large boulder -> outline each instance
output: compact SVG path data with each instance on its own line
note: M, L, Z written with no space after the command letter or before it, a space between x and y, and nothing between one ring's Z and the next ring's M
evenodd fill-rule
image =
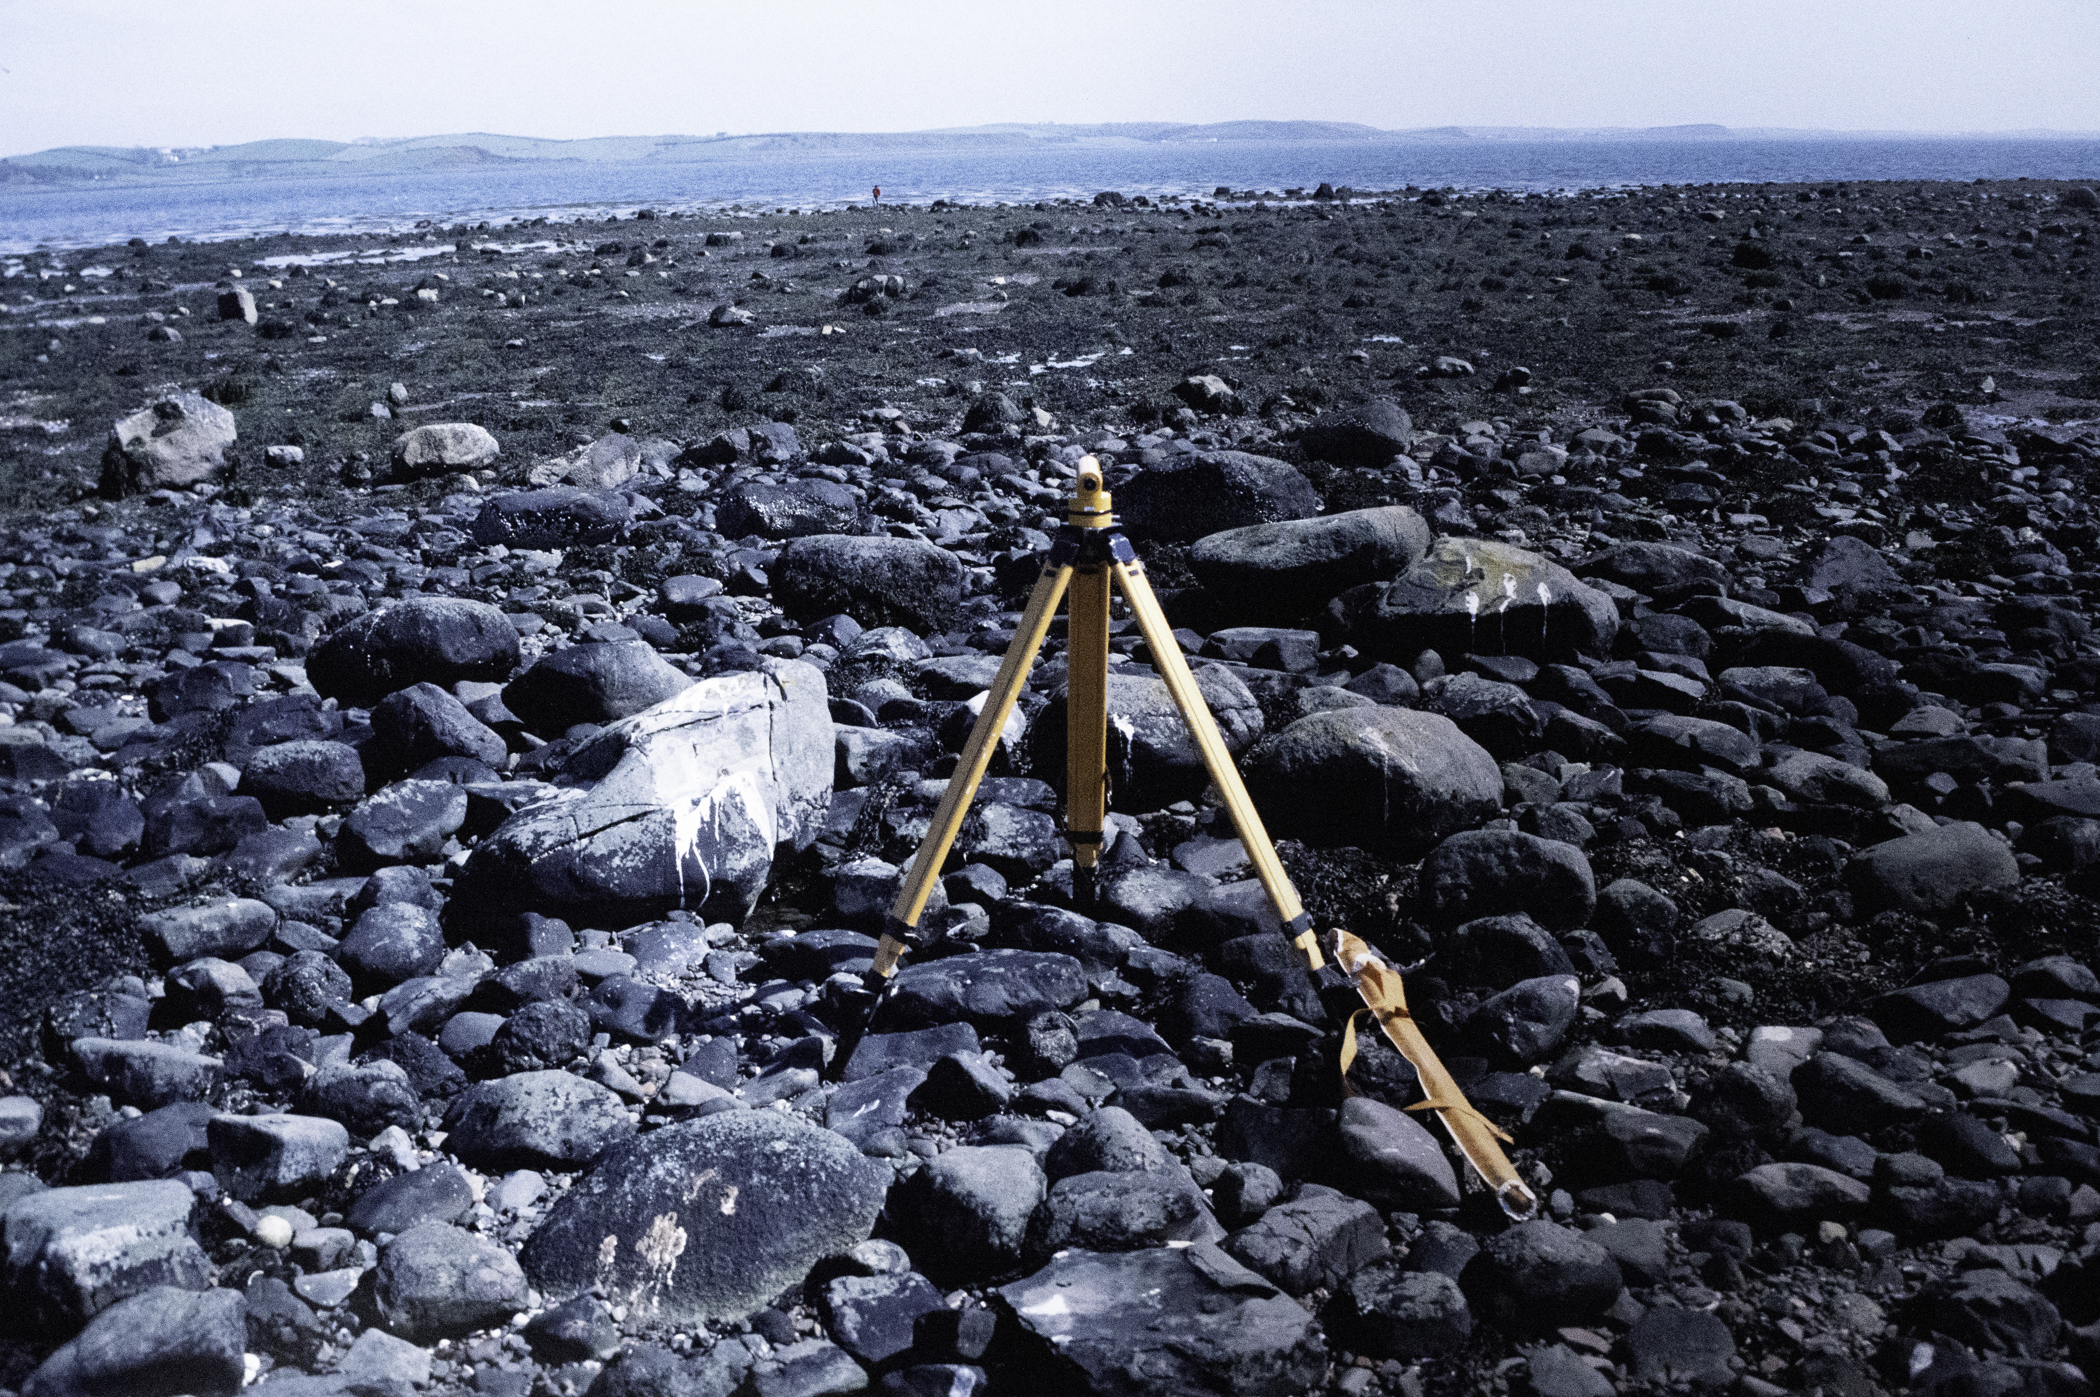
M380 611L364 613L339 627L314 648L307 660L307 678L316 691L349 707L369 708L396 691L424 681L446 689L462 680L495 682L507 679L519 662L518 630L498 608L489 604L448 597L415 597Z
M474 849L451 905L455 915L480 916L533 912L600 926L628 926L681 907L702 910L709 919L743 920L763 888L778 846L808 847L828 809L834 770L834 738L823 674L800 661L768 661L763 670L712 677L606 729L571 755L564 775L596 785L523 808Z
M1537 554L1495 541L1449 537L1438 539L1415 564L1390 583L1356 587L1336 598L1329 611L1337 631L1366 654L1406 662L1426 648L1443 654L1519 654L1543 661L1568 661L1578 654L1609 655L1620 621L1613 599L1577 580L1568 570Z
M1253 753L1247 774L1249 788L1273 833L1323 845L1345 845L1414 855L1500 809L1503 777L1495 759L1444 717L1409 709L1374 707L1320 712L1298 720Z
M558 1069L522 1072L471 1087L457 1098L445 1116L449 1148L467 1165L487 1170L532 1169L572 1170L584 1167L614 1145L632 1137L635 1128L618 1096L606 1087Z
M1210 780L1201 755L1163 679L1143 674L1122 675L1111 670L1108 679L1108 775L1118 808L1141 811L1200 796ZM1258 702L1237 675L1223 665L1204 664L1194 670L1195 682L1230 752L1238 757L1262 735L1264 718ZM1067 689L1060 685L1038 718L1032 749L1036 756L1035 774L1061 790L1066 780Z
M755 535L775 539L828 535L852 535L861 532L862 502L851 488L825 479L802 479L781 483L746 481L731 487L716 506L716 527L728 539Z
M917 630L937 629L949 619L960 601L965 567L953 554L925 540L831 534L794 538L784 546L769 573L776 602L793 618L808 621L839 613L849 614L864 626L902 625Z
M169 488L180 489L216 479L225 470L227 449L237 440L234 414L195 393L178 391L167 395L116 422L102 462L103 492L117 495Z
M1297 468L1277 459L1235 451L1174 453L1144 467L1137 476L1115 489L1115 504L1122 519L1134 535L1185 543L1225 530L1278 521L1311 517L1321 509L1321 498Z
M214 1269L192 1233L192 1215L197 1198L186 1183L170 1180L50 1189L19 1197L0 1216L0 1286L16 1316L33 1331L55 1336L73 1332L87 1320L120 1301L163 1285L197 1291L211 1283Z
M806 1278L813 1266L866 1240L884 1203L891 1170L867 1158L841 1136L777 1111L729 1111L657 1130L614 1149L552 1208L520 1254L527 1275L542 1292L561 1298L600 1286L613 1304L625 1304L631 1321L666 1329L711 1319L740 1320Z
M1413 443L1413 425L1410 415L1390 398L1373 398L1354 407L1324 414L1304 430L1298 440L1309 456L1340 466L1376 469L1386 468L1395 456L1407 453Z
M1854 895L1863 908L1891 908L1932 917L1953 910L1968 893L2015 884L2020 870L2011 847L1979 824L1959 823L1877 844L1854 859L1845 872Z
M23 1388L24 1397L159 1397L192 1394L196 1397L231 1397L243 1388L248 1330L241 1293L220 1287L201 1293L161 1285L125 1300L100 1313L81 1333L62 1346L33 1373Z
M535 549L557 549L610 543L619 537L633 519L633 507L628 498L615 492L590 490L566 485L497 495L484 504L474 520L471 532L476 544Z
M1197 576L1234 618L1256 624L1295 619L1319 608L1329 599L1353 586L1390 579L1411 567L1427 551L1433 536L1427 522L1412 508L1395 505L1230 529L1199 539L1190 552L1190 563Z
M400 479L478 469L494 462L500 454L499 442L485 429L472 423L439 423L416 427L395 440L391 454L393 474Z
M1581 561L1575 570L1580 577L1604 579L1642 592L1664 603L1675 603L1693 595L1727 596L1731 584L1726 567L1715 559L1682 547L1652 542L1630 541L1616 545Z
M1423 863L1418 882L1428 921L1448 928L1480 918L1522 913L1551 931L1570 931L1586 926L1597 901L1591 865L1579 847L1511 830L1477 830L1458 833L1443 842Z
M1048 1388L1121 1397L1294 1397L1321 1387L1328 1359L1312 1315L1278 1288L1207 1242L1110 1255L1071 1249L1040 1271L994 1292L1032 1346L1029 1362Z
M657 465L666 467L680 452L674 443L658 440L641 441L622 433L612 433L579 447L566 455L533 467L526 478L534 487L564 484L591 491L616 490Z
M379 1314L388 1329L411 1342L428 1343L444 1338L461 1338L476 1330L503 1325L528 1304L528 1285L512 1252L496 1242L441 1221L423 1221L392 1239L380 1254L374 1291Z
M552 737L582 723L601 725L637 714L674 696L692 684L692 679L669 665L646 640L628 640L574 645L545 656L510 683L503 692L503 704L532 730Z
M1621 1271L1609 1252L1586 1235L1542 1219L1519 1224L1489 1239L1461 1273L1460 1281L1475 1310L1511 1333L1534 1333L1589 1322L1613 1304L1622 1288Z

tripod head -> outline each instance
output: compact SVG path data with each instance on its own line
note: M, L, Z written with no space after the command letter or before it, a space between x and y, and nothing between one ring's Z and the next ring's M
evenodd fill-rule
M1093 456L1086 456L1080 460L1073 495L1068 503L1067 523L1076 528L1106 529L1114 527L1111 493L1105 489L1100 463Z

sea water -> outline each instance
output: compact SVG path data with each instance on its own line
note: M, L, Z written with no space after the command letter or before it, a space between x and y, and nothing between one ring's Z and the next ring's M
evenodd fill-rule
M448 223L602 218L652 207L660 212L833 207L867 202L871 186L881 185L885 201L1007 203L1090 197L1098 192L1209 197L1217 186L1276 195L1325 182L1375 192L1407 187L1555 191L1665 184L1874 180L2093 179L2100 176L2100 141L2088 139L1710 139L1641 140L1133 143L1109 146L1045 143L997 150L781 154L709 161L613 163L530 161L408 174L322 175L187 182L175 173L135 181L0 185L0 251L99 246L132 238L223 239L273 233L380 232L411 228L420 220Z

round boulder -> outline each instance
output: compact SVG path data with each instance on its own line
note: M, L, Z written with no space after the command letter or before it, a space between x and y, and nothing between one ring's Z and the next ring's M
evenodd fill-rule
M500 454L499 442L485 429L472 423L443 423L418 426L397 439L391 452L394 475L401 479L481 468L494 462Z
M1861 907L1893 908L1927 917L1952 911L1968 893L2016 884L2020 869L2010 846L1979 824L1959 823L1877 844L1854 859L1846 870L1847 880Z
M1588 860L1578 847L1509 830L1477 830L1458 833L1445 840L1422 865L1420 885L1430 919L1441 925L1454 926L1480 918L1523 913L1548 930L1569 931L1585 926L1596 905L1596 889Z
M322 696L336 698L345 707L370 708L395 691L423 681L447 688L463 680L500 681L508 678L519 662L518 631L495 605L454 598L418 596L378 612L366 613L341 626L314 648L307 661L308 680Z
M1460 1282L1475 1311L1510 1333L1535 1333L1589 1322L1615 1302L1622 1283L1618 1266L1604 1248L1573 1230L1545 1220L1519 1224L1488 1240L1461 1273Z
M531 731L557 736L576 724L604 724L639 713L690 687L694 680L672 667L644 640L577 644L542 658L504 689L503 702Z
M965 568L953 554L925 540L828 534L794 539L786 544L770 570L775 599L790 616L804 622L843 612L868 626L901 625L917 630L939 629L960 602Z
M1578 581L1568 570L1534 553L1494 541L1448 537L1438 539L1414 565L1391 582L1353 588L1336 598L1330 610L1344 637L1367 654L1408 664L1422 650L1433 649L1442 654L1518 654L1544 661L1566 661L1578 654L1609 655L1620 624L1616 605L1607 595Z
M1144 467L1137 476L1115 490L1116 506L1133 534L1168 541L1189 542L1217 532L1276 521L1309 518L1318 512L1322 500L1298 469L1277 459L1236 451L1175 453Z
M1351 587L1392 577L1414 565L1433 538L1427 522L1413 509L1395 505L1230 529L1199 539L1190 552L1190 564L1200 580L1232 615L1256 624L1295 619L1320 607L1330 598Z
M1299 443L1311 457L1340 466L1379 469L1386 467L1396 455L1406 454L1413 442L1413 425L1410 415L1391 399L1379 397L1345 410L1324 414L1302 432Z
M1247 776L1249 787L1273 833L1327 846L1348 845L1402 855L1419 853L1442 838L1498 811L1504 782L1497 761L1446 718L1409 709L1376 707L1320 712L1299 720L1253 752Z

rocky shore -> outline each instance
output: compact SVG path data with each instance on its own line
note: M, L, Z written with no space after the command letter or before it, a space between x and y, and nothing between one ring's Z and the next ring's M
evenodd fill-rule
M716 1397L997 1393L2080 1394L2100 1368L2100 723L2100 536L2091 188L2029 183L1706 188L1558 197L1253 198L642 219L33 255L0 268L0 1070L0 1389L22 1393ZM857 1036L875 934L1004 651L1081 458L1094 456L1307 906L1405 969L1411 1009L1545 1206L1511 1226L1420 1114L1413 1070L1379 1042L1335 1070L1353 994L1322 993L1282 935L1131 622L1112 626L1111 829L1099 899L1078 902L1058 820L1066 718L1060 622L1002 744L913 956Z

